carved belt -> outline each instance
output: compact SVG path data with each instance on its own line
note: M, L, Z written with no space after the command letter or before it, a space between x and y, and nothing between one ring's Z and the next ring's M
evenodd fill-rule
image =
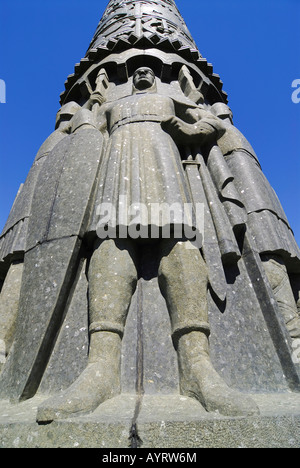
M161 123L162 119L162 117L160 116L148 114L149 115L139 115L135 117L131 117L123 119L115 123L112 127L110 131L110 135L120 127L128 124L135 123L142 123L146 122Z

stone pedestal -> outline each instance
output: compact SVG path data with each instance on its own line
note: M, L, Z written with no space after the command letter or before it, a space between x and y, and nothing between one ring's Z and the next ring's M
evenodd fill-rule
M196 400L176 395L145 396L137 422L138 434L142 442L141 449L153 449L162 448L169 452L176 448L189 449L208 448L300 448L300 394L286 393L282 394L258 394L252 395L261 410L261 416L246 418L228 418L215 413L207 414ZM40 425L35 422L37 406L45 397L37 396L18 405L12 405L5 401L0 401L0 448L70 448L123 449L127 454L130 444L129 436L137 398L132 394L124 394L106 402L90 415L55 422L45 425Z

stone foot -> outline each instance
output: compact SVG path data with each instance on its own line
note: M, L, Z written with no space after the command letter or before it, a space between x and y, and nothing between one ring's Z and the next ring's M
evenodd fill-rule
M188 396L196 398L208 412L218 412L223 415L232 417L241 416L251 416L259 414L259 410L255 402L249 397L236 390L230 388L216 371L213 366L210 359L208 347L208 340L205 335L197 332L193 332L181 337L178 348L180 379L180 385L181 393Z
M120 393L120 389L119 378L115 376L104 362L90 363L76 381L67 389L60 394L54 396L48 399L39 406L37 414L37 422L50 422L54 420L67 418L89 413L93 411L102 403L106 400L112 398Z
M194 368L188 381L181 385L181 392L184 394L197 399L208 412L215 412L216 411L223 415L232 417L241 416L251 416L259 414L259 410L255 402L249 397L239 392L228 387L227 385L212 366L210 362L199 362L193 366Z

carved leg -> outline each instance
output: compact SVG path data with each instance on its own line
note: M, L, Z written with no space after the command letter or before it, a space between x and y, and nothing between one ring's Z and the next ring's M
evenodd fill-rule
M195 249L189 250L187 241L170 244L170 241L162 246L162 257L159 270L159 282L162 293L165 297L170 315L174 345L177 350L178 358L181 393L198 399L207 411L218 411L224 415L233 416L258 414L258 407L251 399L235 390L229 388L213 367L210 359L208 339L209 331L207 307L207 292L208 276L205 263L199 251Z
M23 270L23 263L19 262L11 264L1 291L0 302L0 372L6 361L6 357L11 347L14 338L16 318L18 313L20 293Z
M262 256L264 268L280 310L285 321L287 329L289 332L292 339L300 338L300 317L297 310L297 306L292 288L290 282L286 267L283 261L280 257L273 256Z
M66 390L59 395L53 397L42 404L38 410L37 420L41 422L64 418L93 411L104 401L115 396L120 393L121 343L126 319L132 296L135 290L137 282L137 273L134 260L135 253L130 241L112 240L97 243L90 264L88 273L89 285L90 348L88 364L86 368L76 381Z

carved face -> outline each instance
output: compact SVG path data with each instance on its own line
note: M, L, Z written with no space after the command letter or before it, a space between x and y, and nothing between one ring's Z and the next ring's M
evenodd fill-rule
M135 88L139 90L144 90L150 88L154 85L155 81L155 75L152 69L151 69L147 67L142 67L138 69L134 72L133 79L133 83Z

